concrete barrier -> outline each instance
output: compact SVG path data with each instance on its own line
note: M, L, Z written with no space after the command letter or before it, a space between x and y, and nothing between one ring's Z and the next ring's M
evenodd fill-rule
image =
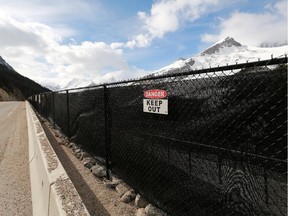
M28 102L26 100L26 106L29 142L29 152L30 174L32 198L33 215L37 216L39 215L43 216L70 215L89 215L89 214L80 197L73 184L65 171L47 138L41 125L35 113Z

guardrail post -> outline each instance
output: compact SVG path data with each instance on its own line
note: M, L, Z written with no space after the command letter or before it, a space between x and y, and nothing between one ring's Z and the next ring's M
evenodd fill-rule
M110 172L110 165L109 163L111 155L111 120L109 102L107 86L105 85L103 86L104 98L104 109L105 127L105 147L106 165L106 177L109 181L111 179Z

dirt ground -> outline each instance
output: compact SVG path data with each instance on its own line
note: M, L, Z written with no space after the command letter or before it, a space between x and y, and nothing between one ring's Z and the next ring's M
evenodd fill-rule
M72 150L64 145L60 145L61 139L58 137L56 137L54 131L49 123L45 122L43 125L44 130L49 140L61 162L63 166L76 188L84 203L91 216L93 215L98 216L104 216L108 215L115 216L134 216L137 210L137 209L133 204L133 202L127 204L120 201L120 197L115 190L107 188L104 184L102 180L96 177L92 174L88 168L84 167L83 162L78 159L73 155Z

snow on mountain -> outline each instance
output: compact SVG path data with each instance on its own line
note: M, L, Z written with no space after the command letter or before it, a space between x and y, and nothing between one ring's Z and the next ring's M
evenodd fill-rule
M14 71L15 73L15 71L12 66L10 66L0 55L0 65L2 65L6 67L11 71Z
M86 87L95 85L95 83L94 82L90 80L82 79L80 79L74 78L70 81L62 88L60 89L68 89L75 88Z
M73 78L73 79L67 82L63 81L61 82L55 83L55 79L51 80L39 80L40 83L44 86L52 90L53 91L57 91L69 89L75 88L86 87L95 85L95 83L93 81L84 79Z
M42 85L49 89L53 91L58 91L62 89L61 86L56 84L56 86L54 83L48 84L44 82L41 82Z
M209 55L214 54L220 51L222 50L220 49L224 49L228 47L241 47L242 45L238 42L233 39L235 38L228 37L226 38L225 39L225 40L220 41L213 45L212 46L201 53L203 55Z
M197 70L204 68L216 67L218 66L233 65L237 63L242 63L256 61L261 60L265 60L270 59L273 54L273 58L284 57L288 52L288 45L276 47L257 47L247 46L240 43L231 37L228 37L214 44L210 47L197 55L191 58L186 59L182 58L167 66L155 71L151 74L145 77L150 77L162 75L167 74L176 74L180 72L186 71ZM95 85L95 84L92 80L82 79L78 79L74 78L67 83L59 83L57 84L49 82L50 83L42 83L48 81L42 81L41 84L53 90L61 90L75 88L85 87ZM0 65L1 63L1 58L0 59Z
M171 64L156 71L151 76L157 76L167 74L172 74L182 72L180 71L196 70L204 68L214 67L227 65L231 65L237 63L244 63L248 61L250 62L254 61L270 59L272 55L274 57L272 58L283 57L288 53L288 45L277 47L256 47L246 46L236 41L232 37L228 37L223 40L218 42L199 54L194 57L187 59L180 59Z

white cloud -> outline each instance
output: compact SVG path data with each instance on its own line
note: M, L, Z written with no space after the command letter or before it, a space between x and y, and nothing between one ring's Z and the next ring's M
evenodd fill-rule
M0 15L5 14L17 20L21 20L23 22L36 22L45 24L53 28L54 32L63 37L74 37L78 33L70 24L82 22L84 21L87 22L93 21L94 22L100 22L107 17L107 12L99 2L100 1L93 1L73 0L73 3L69 0L48 0L50 1L34 0L25 1L19 0L0 0Z
M121 44L114 43L110 45L103 42L93 42L85 41L78 45L75 40L73 43L67 45L61 43L62 39L52 28L47 25L38 22L28 21L19 21L3 13L0 13L0 27L1 31L0 38L0 55L20 73L32 79L42 83L53 82L63 84L74 78L81 78L94 80L96 83L110 81L118 79L137 76L137 69L130 67L123 56L123 50L120 49Z
M50 45L55 44L62 39L58 35L54 34L53 30L48 26L40 23L34 22L20 22L10 17L6 14L0 12L0 26L1 32L0 37L1 39L0 44L0 48L12 46L21 48L28 47L32 50L36 48L38 51L46 49Z
M136 36L135 36L133 40L128 41L126 45L128 48L141 47L139 48L148 47L153 39L153 37L152 37L148 34L142 35L144 34L140 34Z
M236 11L232 13L228 19L221 19L219 27L219 33L215 34L206 34L202 35L202 40L206 42L215 42L220 40L228 36L234 37L237 40L244 44L254 46L271 46L287 44L287 4L286 0L281 0L283 1L279 1L273 5L268 5L264 8L267 10L262 13L248 13Z
M55 21L57 22L65 20L93 19L104 10L99 2L100 1L93 1L73 0L73 3L69 0L51 0L47 1L31 0L27 1L19 0L4 0L0 2L0 8L4 11L9 11L9 15L10 15L18 19L23 19L26 21L31 19L46 23L48 22L50 23Z
M114 49L110 46L103 42L90 42L86 41L79 45L59 45L56 47L54 47L46 58L47 62L54 65L55 70L59 71L64 78L68 74L72 77L85 77L91 79L99 74L103 74L108 67L111 71L120 69L123 70L130 70L129 66L122 56L122 50L118 49Z
M136 47L146 47L150 45L153 39L158 38L162 38L166 34L170 32L174 32L180 28L181 24L187 22L191 22L195 20L205 13L208 9L210 7L218 3L218 0L162 0L158 0L153 4L149 15L144 12L138 12L139 19L143 22L144 26L144 33L136 35L131 40L127 42L127 47L131 48Z

